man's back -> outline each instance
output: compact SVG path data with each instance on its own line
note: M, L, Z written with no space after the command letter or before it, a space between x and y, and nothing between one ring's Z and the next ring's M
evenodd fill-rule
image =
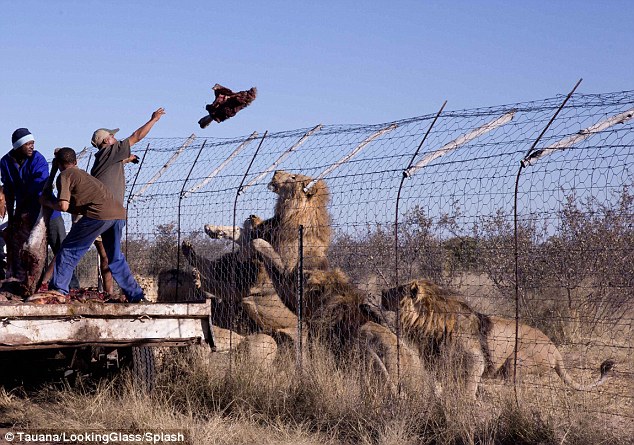
M81 214L97 220L104 220L125 219L126 215L125 209L121 203L115 198L110 190L99 180L90 175L86 171L76 168L69 168L61 172L57 180L57 185L59 193L59 200L69 201L69 212L75 214Z

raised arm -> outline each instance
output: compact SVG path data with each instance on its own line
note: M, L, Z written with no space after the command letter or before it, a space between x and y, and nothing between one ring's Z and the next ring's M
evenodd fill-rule
M149 132L156 122L165 114L165 110L162 107L153 112L150 120L134 132L128 139L131 146L135 144L145 137Z

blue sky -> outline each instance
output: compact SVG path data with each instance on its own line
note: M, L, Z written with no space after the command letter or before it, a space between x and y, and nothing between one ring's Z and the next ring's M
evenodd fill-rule
M197 136L236 137L256 131L279 131L312 126L317 124L378 123L436 112L445 99L450 110L535 100L567 93L581 76L584 80L577 92L594 93L634 89L634 4L630 1L587 2L565 1L413 1L367 2L333 1L306 2L288 1L202 2L184 1L0 1L0 142L0 152L9 151L12 130L25 125L34 133L37 148L50 159L54 146L70 146L79 150L88 144L93 130L99 127L121 127L121 136L127 136L149 119L152 110L162 105L168 112L149 135L154 137ZM217 82L235 90L258 86L259 96L251 106L229 121L200 130L196 121L205 114L204 105L212 101L211 86Z

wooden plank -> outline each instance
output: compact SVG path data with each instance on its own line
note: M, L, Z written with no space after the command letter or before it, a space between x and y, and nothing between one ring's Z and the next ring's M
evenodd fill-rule
M202 338L182 339L175 340L163 339L159 340L153 339L132 339L112 341L113 340L103 340L92 342L83 342L64 341L49 343L44 343L21 345L4 345L0 344L0 352L5 351L30 350L41 349L56 349L61 348L84 347L90 346L109 347L147 346L178 347L197 345L199 346L206 344Z
M0 345L5 349L19 346L70 343L80 344L129 342L132 338L142 342L154 341L204 339L208 330L208 321L193 319L160 319L156 318L120 319L91 319L81 318L64 320L60 319L26 319L5 320L0 328Z
M135 318L147 316L155 318L208 318L211 313L211 299L200 303L154 303L146 304L130 303L130 304L94 302L59 304L7 303L0 304L0 320L19 318L64 318L75 317L98 318Z

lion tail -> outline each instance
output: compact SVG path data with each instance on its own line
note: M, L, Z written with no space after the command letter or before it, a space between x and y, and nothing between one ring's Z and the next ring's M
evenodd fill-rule
M595 388L601 385L607 381L611 375L611 371L615 368L615 362L610 359L605 360L600 367L600 375L599 379L592 383L585 385L583 385L575 381L567 372L563 364L563 360L559 359L555 367L555 370L562 380L569 386L579 391L587 391Z

